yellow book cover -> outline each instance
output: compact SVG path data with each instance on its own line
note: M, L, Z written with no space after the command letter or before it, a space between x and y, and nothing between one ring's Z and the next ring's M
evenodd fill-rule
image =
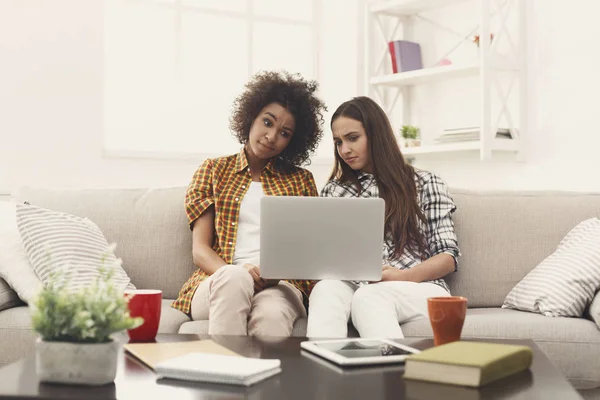
M218 344L211 340L198 340L196 341L166 342L152 343L127 343L123 346L126 351L134 356L149 367L154 370L156 365L161 362L193 352L234 356L239 356L238 354Z
M532 350L528 346L464 341L457 341L425 350L420 353L407 357L406 361L404 378L466 386L478 387L494 381L525 370L531 366L533 355Z

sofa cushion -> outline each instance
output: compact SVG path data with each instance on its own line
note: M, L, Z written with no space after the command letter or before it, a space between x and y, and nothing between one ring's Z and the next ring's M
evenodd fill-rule
M20 299L15 291L10 288L6 281L0 278L0 311L11 308L19 306L24 305L24 304Z
M461 337L468 338L527 339L533 339L549 358L577 388L588 388L600 386L600 369L589 367L596 364L600 356L600 335L597 328L593 322L583 318L569 318L563 317L551 318L538 314L508 309L494 308L482 308L478 309L468 309ZM428 319L424 318L401 325L405 337L432 337L432 330Z
M0 312L0 366L16 361L34 353L35 347L35 339L37 336L31 325L31 317L29 307L25 306L21 306L8 309Z
M191 321L183 323L179 329L178 333L183 334L189 334L208 335L209 320L197 320L195 321Z
M94 281L101 277L101 268L112 269L111 281L115 288L120 291L127 289L135 289L113 252L98 226L88 219L75 216L67 213L54 211L26 204L17 204L17 224L29 261L40 280L46 285L54 279L57 273L66 273L67 283L66 289L75 292L92 285Z
M591 218L580 223L565 236L554 253L549 256L523 278L511 291L507 296L502 307L540 313L550 317L581 317L600 286L600 218Z
M600 329L600 292L597 292L589 308L589 315L594 322L595 320L595 322L599 329Z
M500 307L509 291L530 271L555 250L562 238L579 222L600 215L600 194L595 194L539 191L540 192L473 191L458 189L449 189L458 209L453 216L461 254L458 272L449 274L445 279L453 294L468 297L470 307Z
M35 205L54 210L66 212L93 220L103 232L108 242L118 244L114 254L123 260L123 267L134 285L140 289L162 289L164 298L177 298L178 292L195 269L192 259L192 246L191 233L184 210L183 203L186 187L179 187L152 189L39 189L20 187L13 194L13 198L22 201L26 200Z
M42 287L42 283L37 276L28 260L18 228L17 224L16 209L17 205L13 202L0 201L0 278L4 279L18 295L20 299L27 303L32 300Z
M169 306L174 301L171 299L163 299L161 305L161 315L159 324L158 333L178 333L180 326L191 319L188 316L180 311Z

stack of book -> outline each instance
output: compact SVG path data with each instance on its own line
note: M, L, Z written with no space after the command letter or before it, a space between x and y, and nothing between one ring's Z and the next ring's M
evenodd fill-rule
M260 359L243 357L211 340L198 340L194 341L147 343L124 343L124 349L155 371L158 379L171 379L237 385L242 386L249 386L266 379L281 372L281 362L277 359Z
M459 128L445 129L443 133L435 139L437 143L451 143L458 142L473 141L480 140L480 127L465 127ZM496 134L496 138L509 139L513 139L509 129L505 128L499 128Z
M281 373L280 360L276 359L258 359L235 356L200 353L196 352L187 354L158 363L155 368L158 379L168 378L172 379L236 385L249 386L264 380L274 375Z
M421 69L423 68L421 52L421 48L418 43L402 40L388 42L388 46L392 64L392 69L393 73L404 72Z

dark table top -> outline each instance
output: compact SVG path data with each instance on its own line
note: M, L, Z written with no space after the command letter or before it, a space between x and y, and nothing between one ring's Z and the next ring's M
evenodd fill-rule
M234 336L217 336L179 335L158 335L156 340L160 342L210 339L244 356L266 358L279 358L282 363L282 373L247 388L234 386L171 380L157 380L153 371L127 353L120 354L117 376L114 383L99 387L90 387L40 383L35 373L35 357L31 356L0 369L0 398L32 399L178 399L318 399L442 399L446 400L495 399L583 399L531 340L490 340L494 342L529 345L534 353L533 364L530 370L495 382L478 389L406 380L402 380L403 366L397 365L374 367L342 368L300 350L300 342L306 338L268 339ZM398 341L424 350L434 344L430 339Z

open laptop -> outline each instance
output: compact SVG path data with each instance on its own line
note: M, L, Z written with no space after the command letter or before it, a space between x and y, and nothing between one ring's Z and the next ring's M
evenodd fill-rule
M260 259L261 276L266 279L296 279L319 280L326 279L372 281L380 281L381 275L385 204L382 198L341 198L319 197L265 196L261 200Z

